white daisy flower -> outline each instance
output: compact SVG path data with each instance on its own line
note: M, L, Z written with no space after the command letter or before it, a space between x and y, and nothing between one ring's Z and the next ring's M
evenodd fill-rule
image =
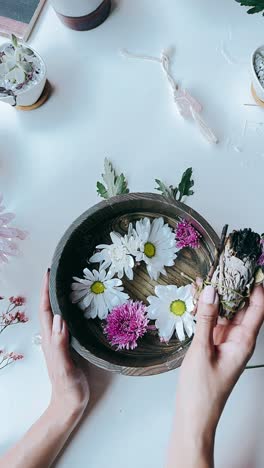
M133 227L132 223L130 223L128 229L128 234L125 235L122 239L122 241L127 250L129 254L135 257L136 257L140 248L140 240L138 235Z
M117 274L120 280L124 274L131 280L133 279L133 274L134 260L127 249L126 244L123 237L119 234L111 231L110 236L113 243L109 245L105 244L101 244L97 246L97 249L101 249L101 251L96 253L90 258L90 262L95 262L101 264L101 268L105 269L110 268L110 272L114 274L113 275Z
M155 218L151 223L148 217L137 221L136 224L135 233L138 239L139 245L139 250L136 257L136 261L143 261L146 263L148 272L150 277L156 281L159 277L160 273L167 275L164 266L173 266L177 251L179 250L176 246L175 234L169 226L165 224L163 218Z
M116 278L113 278L114 274L110 270L107 274L104 269L90 271L87 267L83 272L84 274L84 278L72 277L75 281L71 286L72 290L71 297L72 303L78 303L79 307L85 312L85 318L94 318L98 316L101 320L105 319L109 312L114 307L124 304L129 298L127 294L123 292L122 281Z
M185 341L185 331L189 338L192 336L195 330L195 325L194 316L190 313L193 311L194 307L192 292L192 285L190 285L179 287L173 285L165 286L160 285L155 287L155 292L156 296L149 296L147 301L151 304L148 307L148 317L153 320L156 320L155 325L158 330L161 341L168 342L174 333L175 331L180 341Z

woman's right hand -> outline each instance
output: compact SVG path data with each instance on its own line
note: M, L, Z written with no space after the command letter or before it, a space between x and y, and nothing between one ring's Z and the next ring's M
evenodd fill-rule
M219 299L215 289L211 286L206 286L201 295L198 306L196 333L180 370L179 383L177 391L175 427L171 443L171 451L169 467L178 466L192 468L209 467L213 466L213 452L215 431L226 402L233 388L253 353L257 337L264 320L264 290L262 286L256 287L251 295L248 307L238 312L235 318L231 321L224 319L218 318L219 308ZM179 466L174 462L178 460Z

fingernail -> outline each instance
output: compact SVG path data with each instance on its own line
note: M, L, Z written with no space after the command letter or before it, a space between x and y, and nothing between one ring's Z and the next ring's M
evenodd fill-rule
M60 315L56 314L55 313L53 320L53 332L56 333L60 333L62 329L62 319Z
M50 273L50 268L49 269L48 267L47 272Z
M214 287L210 285L207 285L204 289L203 291L202 298L203 303L208 304L213 304L215 303L216 295L216 291Z

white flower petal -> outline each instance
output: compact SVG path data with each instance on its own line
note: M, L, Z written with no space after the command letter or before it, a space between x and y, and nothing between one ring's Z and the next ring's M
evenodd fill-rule
M87 290L83 290L81 291L73 291L70 295L70 296L72 303L77 303L86 296L87 292Z
M160 326L159 329L159 336L165 341L169 341L171 338L174 332L175 328L175 320L172 318L168 317L167 321L163 321ZM156 322L156 327L157 325L157 320Z
M156 287L155 285L155 294L161 299L168 299L166 298L170 297L171 293L168 286L161 285L157 285Z
M106 259L104 258L106 257L105 252L96 252L95 254L91 256L90 261L90 262L95 263L99 263Z
M110 235L111 239L114 245L115 244L116 244L121 247L122 245L122 236L119 234L115 232L111 232Z
M102 320L107 316L109 310L103 297L105 295L101 294L98 294L95 300L95 302L97 309L97 313L98 317Z
M95 280L93 273L87 268L86 267L83 271L85 277L91 281L94 282Z
M71 288L74 291L83 291L81 290L87 291L89 289L90 285L87 285L82 283L76 282L77 283L72 283Z
M195 326L194 319L190 314L186 313L185 313L182 318L184 326L184 328L189 338L192 336L195 330Z
M112 288L123 285L121 280L117 278L114 278L106 281L105 280L105 284L107 288Z
M96 246L96 249L104 250L108 250L109 248L109 244L100 244Z
M125 273L128 279L133 280L133 271L131 267L130 266L126 266L125 269Z
M180 341L184 341L185 339L185 337L183 323L182 319L179 317L177 317L176 324L176 333Z
M187 312L191 312L195 309L194 308L193 298L191 297L187 298L186 297L185 301Z

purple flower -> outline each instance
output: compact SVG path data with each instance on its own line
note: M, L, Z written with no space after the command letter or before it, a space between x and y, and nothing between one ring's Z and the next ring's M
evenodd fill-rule
M109 341L112 346L117 346L117 350L128 349L126 350L137 348L137 340L142 337L147 332L149 320L146 316L146 307L142 302L136 301L129 301L121 305L113 308L106 318L106 324L104 328L104 333L106 334Z
M194 248L198 248L200 247L200 243L199 239L201 238L201 234L191 225L191 223L186 220L181 220L183 221L178 222L177 226L175 230L176 238L176 246L179 248L189 247Z

